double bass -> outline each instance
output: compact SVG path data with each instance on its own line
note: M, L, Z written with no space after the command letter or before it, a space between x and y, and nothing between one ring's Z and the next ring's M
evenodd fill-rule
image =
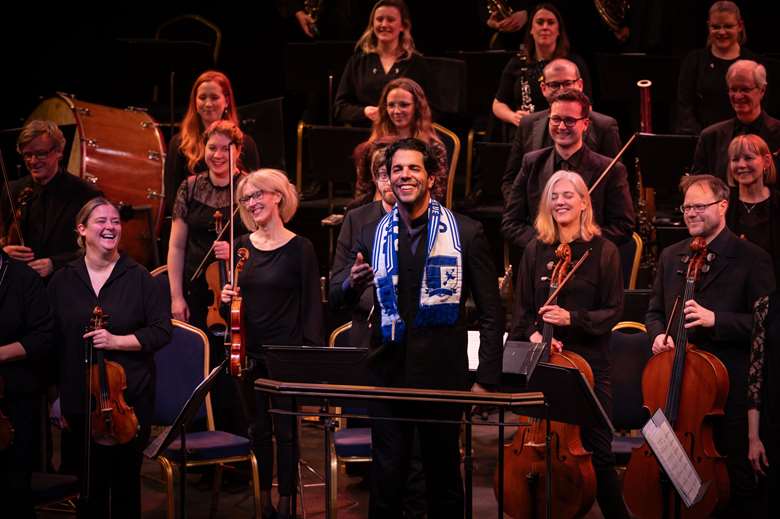
M540 419L532 419L530 423L520 424L511 444L504 446L504 493L503 500L505 513L516 519L543 518L546 512L546 422ZM596 493L596 479L590 453L582 445L579 426L550 421L552 477L552 516L557 519L571 518L584 516L593 506ZM591 367L583 357L571 351L555 352L550 349L554 328L550 323L544 323L542 333L546 352L539 361L569 368L576 368L582 372L591 387L595 384ZM590 251L586 251L570 272L572 258L570 245L561 243L556 250L557 261L550 276L550 296L545 305L554 303L558 293L565 283L588 256ZM498 494L498 473L494 479L494 489Z
M103 349L95 349L95 360L91 368L89 389L95 405L91 413L91 434L96 444L109 446L127 443L134 439L139 429L138 421L133 409L124 401L124 392L127 387L125 369L117 362L106 360ZM93 311L88 331L104 328L108 317L100 306L96 306Z
M708 517L727 502L729 497L729 480L724 458L718 454L713 441L713 418L723 415L729 388L728 370L715 355L698 349L688 342L684 316L681 311L676 332L674 350L656 354L648 362L642 375L642 390L645 408L651 416L656 409L662 408L677 437L703 482L711 482L703 498L690 508L681 507L679 498L647 443L633 450L624 479L624 498L631 512L640 518L666 518L670 517L690 519ZM695 285L701 274L709 270L706 240L700 236L690 242L691 255L682 259L688 264L681 305L694 298ZM672 315L667 318L670 325L674 319Z

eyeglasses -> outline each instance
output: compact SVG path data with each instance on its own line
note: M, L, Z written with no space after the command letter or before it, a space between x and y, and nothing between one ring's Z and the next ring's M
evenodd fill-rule
M562 123L568 128L573 128L578 121L588 118L584 116L582 117L569 117L551 116L548 121L554 126L558 126Z
M54 146L48 150L44 151L40 151L24 152L21 153L23 160L28 161L34 158L38 160L44 160L58 147Z
M568 88L574 85L580 78L573 80L553 81L549 82L543 81L543 85L552 90L556 90L564 88Z
M267 193L271 193L271 191L266 191L261 189L254 192L243 196L238 199L241 204L245 206L249 206L251 202L257 202L261 200Z
M757 85L752 87L729 87L727 91L731 94L747 94L754 90L758 89Z
M698 214L702 213L709 207L718 204L723 200L718 200L713 202L705 204L698 204L680 205L679 210L684 214L692 211Z
M714 31L727 30L732 30L736 28L738 24L708 24L710 29L710 30Z

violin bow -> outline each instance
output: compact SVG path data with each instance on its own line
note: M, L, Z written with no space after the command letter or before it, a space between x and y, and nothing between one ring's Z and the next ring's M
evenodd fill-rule
M546 302L541 306L546 306L550 304L557 297L559 292L585 260L590 255L591 249L587 249L584 253L574 266L572 268L564 279L553 292L548 298Z
M17 220L16 215L15 205L11 194L9 178L7 172L3 155L0 149L0 169L2 173L5 189L8 198L10 213L11 211L11 219L16 225L19 238L19 244L23 246L25 245L20 226Z

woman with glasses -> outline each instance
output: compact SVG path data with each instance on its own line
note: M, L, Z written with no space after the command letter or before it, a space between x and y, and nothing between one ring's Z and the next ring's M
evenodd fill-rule
M282 171L261 168L239 181L237 189L241 220L252 233L239 237L235 247L248 249L248 258L237 280L243 300L242 308L246 337L246 353L251 362L250 373L242 379L251 382L268 376L263 345L323 345L323 321L320 294L318 261L312 244L307 238L297 235L285 227L296 212L298 201L296 190ZM272 421L269 412L269 399L266 394L255 392L255 415L251 434L256 455L260 461L260 477L262 517L290 518L290 497L296 483L296 465L292 460L293 448L297 460L297 446L292 434L294 416L275 416ZM277 472L279 499L277 512L271 504L271 493L273 474L273 434L276 438ZM224 286L221 296L223 303L229 303L237 293L229 284Z
M540 3L533 10L529 18L530 24L523 44L519 53L509 60L502 73L498 89L493 102L492 109L493 115L505 124L501 135L494 134L494 139L510 143L515 130L523 116L531 112L548 108L548 103L541 88L544 67L552 60L558 58L567 58L576 64L584 84L586 94L590 96L590 87L591 83L587 65L582 58L570 52L569 41L561 14L554 5L547 3Z
M432 190L433 197L441 202L445 201L449 166L446 148L437 135L433 125L429 103L421 86L410 78L398 78L389 82L382 91L379 101L380 110L372 126L372 133L368 140L356 147L353 154L357 170L355 197L349 207L356 207L373 199L375 190L371 166L374 145L381 142L385 145L397 139L415 137L430 145L439 166L432 174L437 180Z
M775 164L768 146L762 138L752 133L735 137L731 142L728 149L729 160L728 175L728 185L737 189L731 189L728 211L726 217L728 227L736 234L758 245L769 253L773 260L776 280L780 275L780 210L780 193L774 189L777 174Z
M678 80L677 122L676 131L680 133L697 135L705 128L713 124L733 117L734 113L729 101L726 74L730 66L736 61L742 59L757 60L757 56L745 47L746 32L739 8L733 1L717 1L711 6L707 23L709 32L706 47L689 53L682 63Z

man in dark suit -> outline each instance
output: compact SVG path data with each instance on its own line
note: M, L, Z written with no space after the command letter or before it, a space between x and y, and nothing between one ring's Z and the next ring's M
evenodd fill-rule
M776 284L770 258L764 250L748 241L740 239L726 227L729 190L723 181L711 175L683 177L681 184L684 194L683 215L691 237L701 237L706 240L708 253L715 253L707 272L702 273L691 299L681 304L689 342L717 356L727 368L729 379L728 397L725 408L725 419L716 427L715 440L719 453L725 455L731 487L729 509L722 517L757 516L746 512L755 503L756 483L748 458L747 393L747 379L752 323L752 308L756 299L771 292ZM676 298L684 288L686 264L681 261L691 255L690 238L665 248L660 257L652 295L647 314L646 323L654 355L680 346L671 335L664 341L666 325L669 321L680 322L671 312Z
M553 146L525 154L520 171L514 181L502 220L502 230L505 238L515 247L523 250L536 233L533 224L537 214L540 197L546 183L555 171L568 170L578 172L588 186L592 187L610 162L609 158L594 152L583 142L583 136L589 125L590 104L586 95L576 90L569 89L558 92L551 99L549 131ZM635 215L628 186L626 168L617 162L612 170L603 178L591 195L595 217L605 237L617 244L624 242L630 237L634 227Z
M333 281L347 303L356 304L361 294L372 282L380 288L375 291L370 356L367 369L374 384L384 386L465 390L469 388L465 302L472 295L479 313L480 333L479 365L472 391L483 391L498 384L501 370L501 339L504 328L496 275L488 245L480 224L468 218L451 213L431 198L430 191L435 179L427 173L436 168L436 161L427 145L416 139L403 139L391 145L386 153L391 185L397 201L395 208L379 221L363 226L350 255L351 268L338 273ZM400 508L414 427L419 431L427 487L428 518L463 518L463 490L460 476L459 429L458 424L416 423L375 419L372 425L372 472L370 518L400 518ZM440 405L383 403L372 408L373 416L459 420L463 410Z
M47 278L56 270L74 259L80 254L75 235L75 218L78 212L87 201L99 195L99 191L89 184L60 169L60 164L66 140L57 125L50 121L33 120L24 127L17 140L17 150L22 156L30 175L10 184L11 196L17 209L21 212L19 222L24 244L4 244L3 250L13 259L25 262L43 278ZM0 213L7 229L12 221L5 195L0 203L4 209Z
M502 180L501 191L507 204L511 191L512 185L520 170L523 158L527 153L553 145L548 128L550 108L528 114L522 118L515 136ZM613 118L591 110L588 115L589 123L583 137L584 142L592 150L609 158L616 156L621 146L617 121ZM562 89L568 88L583 92L584 85L576 64L566 59L560 58L550 62L543 70L542 92L549 103L553 95Z
M772 153L780 150L780 120L773 118L763 111L761 104L767 88L766 70L764 66L752 60L738 60L729 67L726 77L730 101L736 117L709 126L702 131L695 151L693 171L697 173L713 174L726 182L728 167L728 147L732 139L738 135L747 134L756 134L763 138ZM780 167L777 157L775 156L776 167Z

